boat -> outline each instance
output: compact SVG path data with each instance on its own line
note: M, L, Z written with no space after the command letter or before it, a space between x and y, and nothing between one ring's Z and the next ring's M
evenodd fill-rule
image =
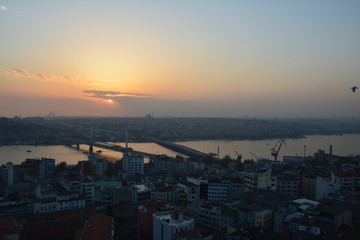
M30 150L25 151L28 152L28 153L32 151Z

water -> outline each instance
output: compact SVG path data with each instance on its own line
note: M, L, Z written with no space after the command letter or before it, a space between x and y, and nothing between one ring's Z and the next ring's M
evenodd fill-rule
M75 164L79 161L83 160L87 160L87 156L80 151L76 150L76 149L65 146L39 146L17 145L11 146L4 146L0 147L0 165L10 161L15 164L19 164L27 158L42 158L40 157L54 158L57 163L64 161L70 164Z
M300 139L286 139L286 145L283 145L279 153L278 160L282 160L283 155L300 156L304 156L304 146L306 146L305 156L313 155L319 149L325 150L328 154L330 145L333 145L333 154L341 156L360 155L360 134L346 134L344 135L313 135ZM276 145L279 139L274 140L244 141L231 141L213 140L199 141L177 142L179 144L190 147L205 153L217 153L219 147L221 158L228 154L233 158L237 157L235 151L242 155L244 159L266 158L273 159L270 150ZM75 164L79 161L83 160L87 160L87 155L83 154L83 151L88 151L88 145L81 145L79 150L64 146L4 146L0 147L0 165L10 161L15 164L19 164L27 158L39 158L44 157L55 158L56 162L66 161L69 164ZM179 154L162 147L154 143L129 143L129 146L135 150L156 154L165 154L174 157ZM122 157L122 153L94 147L94 151L102 150L101 155L112 160L117 160ZM115 143L124 146L124 143ZM27 152L28 149L32 152Z
M341 156L360 155L360 134L346 134L344 135L314 135L306 136L306 138L296 139L285 139L286 145L284 143L279 151L278 160L282 160L283 156L298 156L303 157L305 151L305 156L311 156L319 149L323 150L327 153L329 153L330 145L333 145L333 154ZM199 141L177 142L179 144L196 149L205 153L211 153L209 152L217 153L219 147L220 158L221 158L228 154L233 158L237 158L237 153L242 154L243 159L252 159L261 158L274 159L271 155L271 149L279 142L278 138L273 140L245 141Z

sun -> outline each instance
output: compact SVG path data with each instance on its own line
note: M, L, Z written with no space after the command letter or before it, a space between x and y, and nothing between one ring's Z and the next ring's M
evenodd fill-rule
M107 103L113 103L113 100L109 99L105 101L109 102Z

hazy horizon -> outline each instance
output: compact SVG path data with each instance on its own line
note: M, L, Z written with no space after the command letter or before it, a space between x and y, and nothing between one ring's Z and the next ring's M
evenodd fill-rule
M156 117L237 117L278 118L360 118L360 91L353 93L350 88L354 86L360 87L360 27L360 1L341 1L311 0L299 1L161 1L54 1L36 0L32 1L0 0L0 115L5 117L22 116L45 116L53 111L57 116L142 117L152 111Z

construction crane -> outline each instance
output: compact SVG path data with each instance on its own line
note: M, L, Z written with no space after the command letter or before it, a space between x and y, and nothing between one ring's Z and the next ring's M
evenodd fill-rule
M234 153L235 152L237 156L237 158L241 163L242 155L243 154L239 154L235 149Z
M249 153L256 158L256 160L260 158L253 153L251 152Z
M271 149L271 155L274 156L274 160L276 163L278 155L283 143L286 145L285 139L280 139L278 143Z

